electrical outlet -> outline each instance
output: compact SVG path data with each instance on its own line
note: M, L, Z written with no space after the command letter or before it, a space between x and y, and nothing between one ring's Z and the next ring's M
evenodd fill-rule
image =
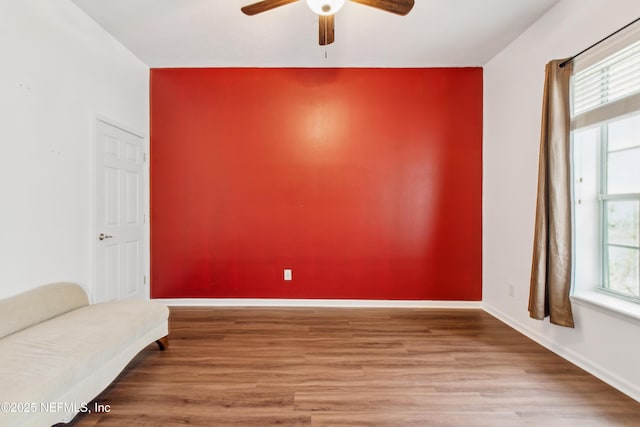
M292 279L292 270L290 269L284 269L284 280L287 281L291 281Z
M508 287L508 294L510 297L514 297L515 291L514 286L513 284L509 284Z

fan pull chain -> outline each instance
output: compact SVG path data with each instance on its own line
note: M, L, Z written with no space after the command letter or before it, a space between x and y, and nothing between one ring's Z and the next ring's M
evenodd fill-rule
M328 25L325 25L324 28L325 37L323 38L325 39L324 50L325 51L324 54L326 60L327 58L327 44L326 44L328 32L327 31Z

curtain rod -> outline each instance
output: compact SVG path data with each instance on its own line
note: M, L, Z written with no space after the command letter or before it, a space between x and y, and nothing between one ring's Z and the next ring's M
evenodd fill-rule
M640 18L636 18L635 20L626 25L612 33L600 40L571 57L560 64L559 67L562 68L567 64L572 61L576 58L598 45L632 25L639 21L640 21Z

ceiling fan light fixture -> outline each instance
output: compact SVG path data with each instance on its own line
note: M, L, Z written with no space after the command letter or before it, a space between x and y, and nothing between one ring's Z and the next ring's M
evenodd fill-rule
M306 0L308 7L315 13L319 15L325 16L332 15L336 13L342 8L346 1L347 0Z

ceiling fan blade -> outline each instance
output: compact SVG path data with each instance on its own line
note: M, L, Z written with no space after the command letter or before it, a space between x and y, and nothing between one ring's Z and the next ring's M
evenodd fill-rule
M379 9L384 11L389 12L400 15L407 15L412 9L414 5L414 0L350 0L354 2L365 5Z
M299 1L300 0L266 0L242 7L241 10L244 14L251 16L285 5Z
M334 15L322 16L324 15L319 15L319 45L327 45L333 43L335 39Z

